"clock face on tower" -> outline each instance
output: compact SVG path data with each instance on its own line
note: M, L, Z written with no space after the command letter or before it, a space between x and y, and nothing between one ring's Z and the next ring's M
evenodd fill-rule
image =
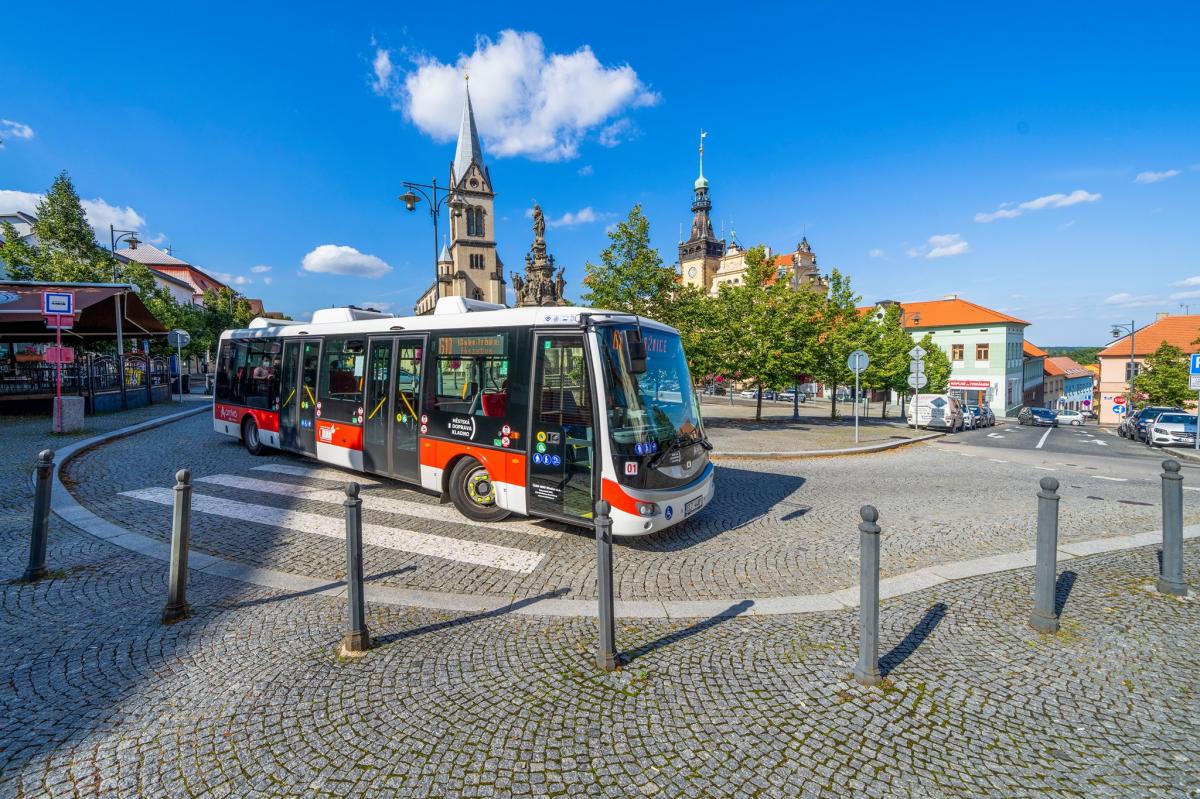
M688 276L694 278L697 273L697 269L694 265L688 271Z

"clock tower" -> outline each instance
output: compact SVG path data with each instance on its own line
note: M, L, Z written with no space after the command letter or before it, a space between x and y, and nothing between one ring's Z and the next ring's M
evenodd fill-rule
M692 203L693 221L688 239L679 243L679 260L682 284L699 288L707 292L711 288L713 277L725 252L725 243L714 236L710 215L712 205L708 190L708 182L703 173L703 141L707 133L701 130L699 151L700 157L699 175L694 184L694 198Z

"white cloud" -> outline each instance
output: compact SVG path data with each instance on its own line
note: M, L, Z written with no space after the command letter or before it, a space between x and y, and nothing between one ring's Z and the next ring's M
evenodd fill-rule
M471 54L460 54L453 63L444 63L429 54L416 57L411 71L397 70L387 51L378 50L373 62L373 89L403 112L420 130L439 141L452 141L458 133L463 101L463 74L469 75L472 101L479 128L490 152L499 157L522 156L544 161L568 160L577 156L580 142L596 129L602 143L611 147L635 128L620 116L629 109L656 104L661 97L647 88L630 65L604 66L587 44L572 53L547 53L540 35L532 32L502 31L496 40L480 35Z
M213 276L222 282L230 286L244 286L253 283L252 279L241 275L236 275L226 272L212 271Z
M1029 211L1041 210L1047 208L1056 208L1067 207L1081 203L1088 203L1095 202L1101 199L1102 195L1098 193L1091 193L1081 189L1077 189L1069 194L1058 193L1044 196L1028 201L1017 204L1009 202L1001 204L996 211L988 213L977 213L974 218L976 222L986 223L999 219L1015 218Z
M262 278L262 282L266 285L271 285L273 282L273 278L269 276Z
M392 270L391 266L376 256L363 253L352 247L343 245L324 244L317 247L303 257L302 269L307 272L375 278L383 276Z
M969 245L967 241L963 240L960 234L931 235L928 240L929 252L924 256L929 259L952 256L963 254L969 251Z
M568 227L583 224L591 223L599 221L603 215L597 214L589 205L576 212L566 212L562 216L549 220L547 224L550 228L561 227Z
M367 309L371 308L383 312L389 311L393 307L394 303L385 301L360 301L353 304L360 308Z
M1104 304L1122 307L1139 307L1158 304L1157 298L1152 295L1134 295L1127 292L1119 292L1108 297L1104 300Z
M34 132L32 128L25 124L11 120L5 119L0 119L0 149L4 149L4 140L9 139L16 139L29 140L34 138Z
M1200 290L1188 290L1190 291L1176 292L1171 294L1170 299L1174 300L1195 298L1200 297Z
M250 271L253 273L263 273L271 271L272 267L267 265L258 265L251 267Z
M606 226L604 232L607 234L611 234L615 232L618 228L618 223L614 222Z
M157 245L167 242L168 238L167 234L165 232L161 232L156 235L147 239L150 244Z
M598 142L605 147L612 148L631 138L636 138L638 130L628 118L622 118L602 128L597 138Z
M142 229L146 224L145 219L132 208L115 206L100 198L88 200L81 200L81 205L91 226L104 241L108 241L108 228L110 224L118 228L131 229ZM43 198L42 194L12 190L0 190L0 211L7 212L22 211L35 216L37 206Z
M885 257L885 251L879 248L874 248L869 251L869 256L875 258Z
M1176 169L1172 169L1160 172L1150 171L1140 172L1135 178L1135 182L1145 184L1149 184L1158 182L1172 178L1180 174L1180 170Z
M1184 278L1183 280L1171 284L1178 287L1200 286L1200 275Z
M594 168L590 165L585 165L577 170L577 174L581 176L591 176L594 172Z

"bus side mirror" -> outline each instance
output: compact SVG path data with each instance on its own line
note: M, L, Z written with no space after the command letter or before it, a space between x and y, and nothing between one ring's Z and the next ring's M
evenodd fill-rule
M625 360L625 366L631 374L644 374L646 370L646 348L640 329L629 329L621 331L622 343L622 350Z

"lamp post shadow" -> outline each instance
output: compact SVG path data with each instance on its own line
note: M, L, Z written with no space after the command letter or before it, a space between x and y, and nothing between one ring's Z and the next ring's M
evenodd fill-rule
M902 640L880 658L879 663L880 676L886 677L916 651L919 646L930 636L946 615L947 607L946 603L938 602L927 610L922 618L905 636Z

